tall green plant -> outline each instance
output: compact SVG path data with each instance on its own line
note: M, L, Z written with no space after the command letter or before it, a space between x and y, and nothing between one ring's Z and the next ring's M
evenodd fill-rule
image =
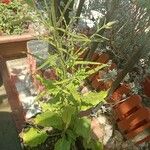
M42 110L43 111L33 119L33 123L28 130L29 131L24 132L22 137L25 144L31 147L35 147L40 144L45 142L45 141L50 135L46 131L52 127L54 130L58 130L60 138L55 145L55 150L69 150L73 147L75 147L75 142L79 137L83 140L83 144L86 149L98 150L101 149L101 144L95 140L91 136L91 122L89 118L85 117L80 117L80 112L88 109L97 105L100 101L104 101L104 100L107 95L107 91L103 91L99 92L91 91L83 95L80 90L84 83L86 78L90 75L94 73L107 66L106 64L102 64L94 62L87 61L83 61L81 56L88 48L91 42L96 41L101 41L102 37L98 37L96 33L90 37L76 32L73 25L77 18L71 18L69 23L66 23L64 16L66 10L71 0L64 6L64 10L62 10L58 20L56 13L55 0L51 0L51 4L48 8L46 1L45 0L46 9L48 13L48 18L43 18L43 17L40 11L36 9L36 4L32 1L26 0L30 5L30 6L34 7L38 14L42 23L44 24L48 32L48 36L43 36L42 39L49 43L53 47L54 53L49 55L48 58L38 69L45 68L50 68L55 72L56 80L50 80L37 75L37 78L45 88L41 94L39 95L37 99ZM41 100L44 95L48 97L46 101ZM89 67L91 65L95 65L97 66L93 69ZM104 28L110 27L108 23ZM61 26L63 21L63 26Z

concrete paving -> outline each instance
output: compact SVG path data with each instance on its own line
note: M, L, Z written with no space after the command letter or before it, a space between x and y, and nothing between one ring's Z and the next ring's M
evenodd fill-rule
M3 86L1 87L0 88L0 150L21 150L21 148L18 136L14 122L12 118L10 105L9 105L6 93L5 94L5 90Z

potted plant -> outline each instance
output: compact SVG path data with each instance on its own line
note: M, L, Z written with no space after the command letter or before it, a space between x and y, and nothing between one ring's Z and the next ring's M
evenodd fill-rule
M40 93L37 98L39 105L41 108L41 113L36 116L35 118L31 119L26 129L22 132L21 136L23 140L23 143L27 149L42 149L46 150L51 148L56 150L65 149L63 150L78 149L90 149L94 150L101 149L101 145L98 141L91 137L92 128L91 127L91 119L85 116L83 117L80 116L80 112L91 108L98 104L101 101L103 101L107 94L107 91L102 91L98 92L94 91L90 91L86 93L81 93L81 88L84 84L85 80L92 74L107 66L108 65L97 62L86 61L82 60L80 56L87 50L92 41L101 41L101 37L97 37L97 31L92 36L88 37L84 34L78 33L74 30L74 24L75 18L70 19L70 23L66 23L64 16L67 9L69 5L72 1L71 0L67 2L59 17L57 15L55 0L52 0L50 6L47 5L46 9L51 12L48 19L44 18L41 13L40 17L42 21L46 27L49 34L42 37L42 39L48 43L53 47L54 53L50 53L47 59L44 59L42 65L37 68L37 70L44 68L49 71L45 73L45 76L40 76L39 74L35 74L36 77L44 87ZM27 1L32 7L36 8L36 4L32 1ZM103 28L110 28L110 24L104 24ZM90 69L88 65L96 65L96 67ZM76 50L77 45L80 47ZM51 138L54 142L52 143ZM42 59L39 55L38 57Z

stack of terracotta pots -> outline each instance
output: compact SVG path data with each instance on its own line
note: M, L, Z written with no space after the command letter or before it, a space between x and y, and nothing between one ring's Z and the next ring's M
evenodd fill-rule
M121 84L117 89L112 95L108 102L114 104L113 107L114 112L116 121L119 129L124 134L127 139L131 139L134 143L139 144L143 143L144 142L150 141L150 135L148 130L150 129L150 109L143 106L141 102L142 98L138 95L132 95L132 92L130 87L126 84ZM100 80L103 72L102 72L92 75L89 79L89 80L93 89L98 90L105 90L109 89L112 83L112 81L107 81L105 82ZM109 61L109 57L107 54L103 53L104 54L99 54L95 53L92 58L92 61L94 61L102 63L106 63ZM145 90L145 94L150 95L150 78L149 78L145 80L144 88ZM112 64L108 69L104 69L105 73L106 72L115 68L116 68L116 64Z
M113 94L109 102L112 102L117 104L113 107L118 127L123 134L124 134L127 139L129 139L133 140L134 143L139 144L150 140L149 130L150 128L150 109L143 106L141 102L142 100L142 98L138 95L131 95L131 90L129 87L129 86L124 85L120 85L120 86Z

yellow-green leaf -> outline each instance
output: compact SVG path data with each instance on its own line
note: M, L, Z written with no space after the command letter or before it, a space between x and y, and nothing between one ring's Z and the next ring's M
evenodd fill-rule
M25 144L29 146L30 147L35 147L39 145L40 144L44 143L48 136L46 133L47 132L41 131L37 130L39 129L34 128L30 128L30 129L22 134L22 138Z
M62 120L59 114L55 113L56 112L46 111L48 112L44 112L41 114L37 115L37 116L34 121L35 124L45 127L52 127L58 129L62 129L63 125L62 124Z

